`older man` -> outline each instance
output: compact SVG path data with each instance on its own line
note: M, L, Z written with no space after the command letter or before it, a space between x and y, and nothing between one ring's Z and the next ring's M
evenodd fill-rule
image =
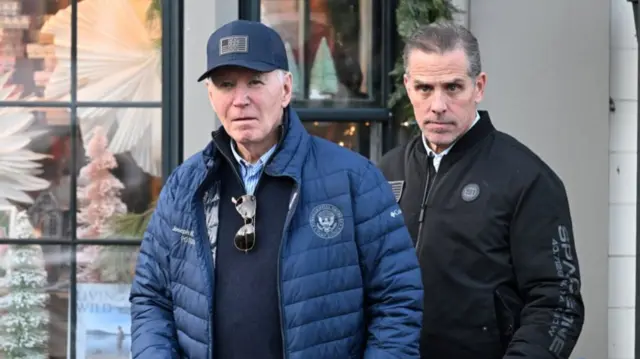
M235 20L212 33L207 46L207 71L198 79L206 81L211 106L223 124L207 147L176 169L167 181L142 243L131 293L133 358L251 359L418 358L423 291L417 258L399 209L384 177L372 163L355 153L307 133L290 104L293 85L284 45L278 33L261 23Z
M421 347L422 357L426 359L513 359L517 358L568 359L580 334L584 319L584 308L580 290L581 283L568 200L562 181L540 158L517 140L495 129L487 112L477 110L477 105L483 98L487 77L482 71L478 41L466 28L451 23L443 22L420 27L407 41L404 53L405 69L405 84L421 133L407 144L391 151L382 158L380 165L395 191L418 252L426 293L425 298Z

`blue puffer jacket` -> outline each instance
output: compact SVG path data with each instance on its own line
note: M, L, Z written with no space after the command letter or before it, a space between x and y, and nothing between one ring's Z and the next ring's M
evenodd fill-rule
M419 358L419 340L422 316L423 288L415 250L389 185L376 167L362 156L307 133L293 110L288 110L287 132L281 148L265 171L271 175L287 176L295 180L295 191L289 215L289 225L285 229L278 266L281 319L285 359ZM202 195L203 187L216 172L215 166L207 166L217 155L211 143L206 150L189 158L172 173L163 189L142 243L130 296L132 321L132 353L134 359L166 359L171 358L212 359L214 340L212 330L212 300L215 288L211 251L205 228ZM309 221L311 210L319 204L329 204L337 207L343 215L343 230L334 238L324 239L315 234Z

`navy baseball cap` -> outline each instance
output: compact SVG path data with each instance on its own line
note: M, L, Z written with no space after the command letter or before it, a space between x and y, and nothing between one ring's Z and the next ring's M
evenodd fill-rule
M207 69L198 79L198 83L211 75L212 71L223 66L238 66L261 72L268 72L278 69L288 71L288 60L283 40L277 32L263 23L244 20L236 20L222 26L210 36L207 45Z

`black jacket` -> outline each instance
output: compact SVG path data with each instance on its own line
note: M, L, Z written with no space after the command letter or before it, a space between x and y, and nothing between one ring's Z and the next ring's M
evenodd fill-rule
M581 332L584 319L584 308L580 290L581 282L566 191L561 180L544 162L525 146L513 138L496 130L491 123L488 113L480 111L481 119L460 139L443 159L426 197L425 186L427 182L427 154L420 136L386 154L378 165L396 190L401 189L400 203L406 223L417 245L425 290L421 350L423 358L432 359L568 358ZM418 239L422 202L425 197L424 222Z

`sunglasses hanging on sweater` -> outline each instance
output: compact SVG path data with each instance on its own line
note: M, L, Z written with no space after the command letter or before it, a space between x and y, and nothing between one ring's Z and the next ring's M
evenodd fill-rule
M234 238L234 245L237 249L246 253L254 248L255 244L256 229L255 228L255 220L257 204L256 197L252 195L247 194L238 198L232 197L232 200L238 213L240 214L244 221L244 225L239 229Z

